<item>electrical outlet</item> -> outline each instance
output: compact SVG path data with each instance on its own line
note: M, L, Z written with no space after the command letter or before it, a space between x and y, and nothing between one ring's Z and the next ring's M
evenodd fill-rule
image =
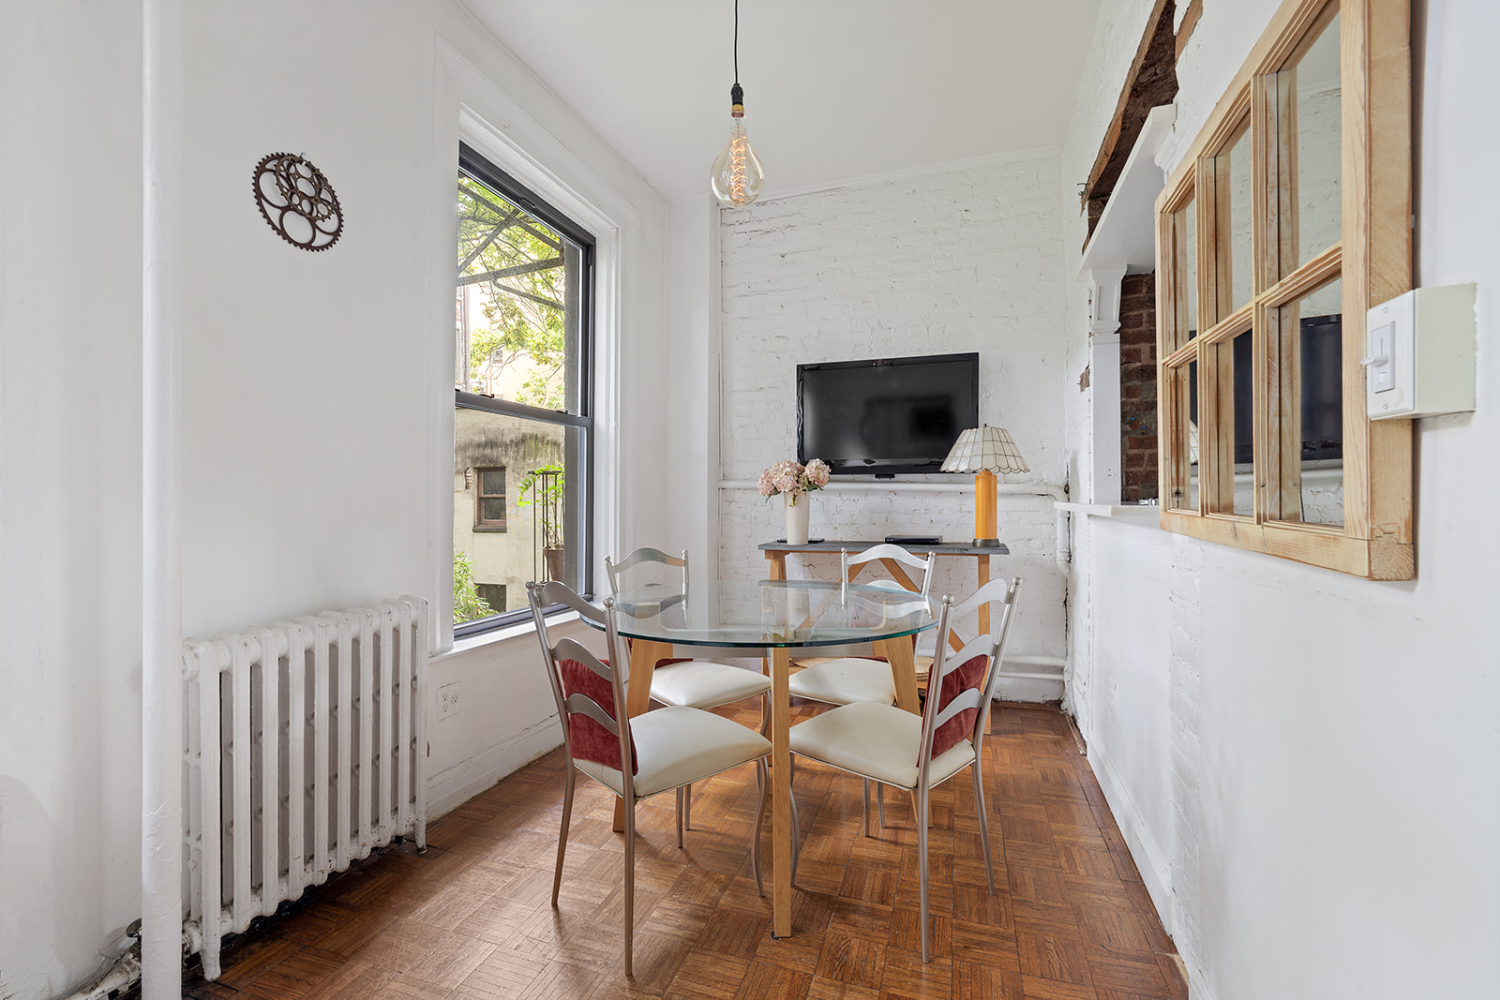
M461 709L460 702L460 683L456 681L442 686L438 689L438 716L439 720L458 714Z

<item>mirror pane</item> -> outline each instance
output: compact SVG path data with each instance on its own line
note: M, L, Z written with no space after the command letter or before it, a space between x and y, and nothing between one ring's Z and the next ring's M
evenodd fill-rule
M1218 348L1225 368L1220 377L1228 376L1232 419L1227 421L1224 430L1226 437L1225 450L1232 458L1232 497L1226 496L1220 509L1239 515L1254 516L1253 373L1252 334L1247 330Z
M1337 279L1276 311L1284 342L1284 354L1296 360L1283 375L1283 397L1297 402L1281 414L1286 432L1296 444L1296 458L1283 493L1282 520L1338 526L1344 523L1343 483L1342 282Z
M1288 201L1294 211L1290 218L1283 219L1283 275L1341 240L1342 203L1341 198L1341 140L1342 136L1339 19L1337 14L1292 68L1278 75L1282 114L1290 119L1282 130L1284 147L1280 166L1293 194Z
M1167 494L1161 501L1169 508L1198 512L1198 450L1196 360L1183 365L1163 368L1161 393L1171 418L1172 434L1165 441L1163 453Z
M1253 293L1252 224L1252 175L1250 130L1246 127L1215 159L1215 217L1220 230L1216 258L1219 270L1215 284L1219 300L1214 314L1216 321L1221 321L1237 309L1249 303Z
M1180 345L1196 337L1198 322L1198 288L1196 202L1190 199L1173 217L1173 229L1177 237L1174 245L1177 249L1176 267L1178 286L1185 293L1177 316L1176 343Z
M1199 448L1198 364L1195 359L1187 365L1189 432L1188 502L1186 506L1193 511L1199 510Z

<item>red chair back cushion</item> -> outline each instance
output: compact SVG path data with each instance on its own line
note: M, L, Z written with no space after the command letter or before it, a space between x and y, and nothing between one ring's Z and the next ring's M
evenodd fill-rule
M978 687L983 681L988 657L981 655L972 658L946 675L943 679L937 709L939 713L956 697L964 691ZM968 708L938 727L933 737L932 758L936 757L971 737L978 712L978 708Z
M572 756L618 770L622 770L619 738L594 719L578 712L570 712L568 722ZM610 682L579 661L565 658L558 663L565 697L577 693L589 698L597 703L611 719L615 719L613 688ZM638 773L638 757L633 735L631 739L632 774Z

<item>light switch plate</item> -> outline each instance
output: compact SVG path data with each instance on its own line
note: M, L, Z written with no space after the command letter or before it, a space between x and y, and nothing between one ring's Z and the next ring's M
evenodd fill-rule
M1475 349L1474 284L1416 288L1368 310L1366 328L1365 373L1367 412L1370 419L1411 418L1474 410Z

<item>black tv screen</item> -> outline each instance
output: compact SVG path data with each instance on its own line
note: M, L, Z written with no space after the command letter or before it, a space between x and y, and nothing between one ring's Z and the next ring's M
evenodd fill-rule
M834 474L883 474L937 472L961 431L978 425L978 353L798 365L797 370L798 462L820 458L830 465Z

